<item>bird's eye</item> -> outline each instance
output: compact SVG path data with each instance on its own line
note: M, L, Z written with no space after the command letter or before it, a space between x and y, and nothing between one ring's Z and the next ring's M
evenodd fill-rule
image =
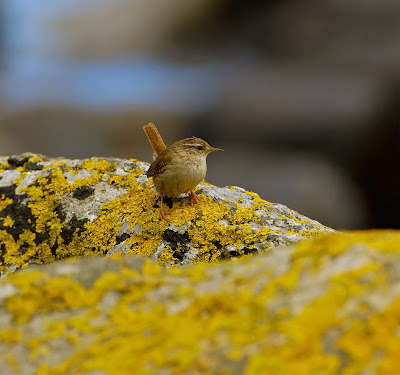
M198 151L199 150L203 150L203 146L197 146Z

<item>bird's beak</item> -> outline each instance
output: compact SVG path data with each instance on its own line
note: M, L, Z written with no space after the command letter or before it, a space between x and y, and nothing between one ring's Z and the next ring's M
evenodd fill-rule
M209 153L223 151L225 150L219 148L215 148L211 147L209 150Z

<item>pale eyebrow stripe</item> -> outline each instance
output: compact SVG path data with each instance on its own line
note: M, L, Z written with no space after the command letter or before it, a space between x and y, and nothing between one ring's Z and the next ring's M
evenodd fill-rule
M195 147L202 146L203 148L203 145L201 144L186 143L186 144L183 145L185 146Z

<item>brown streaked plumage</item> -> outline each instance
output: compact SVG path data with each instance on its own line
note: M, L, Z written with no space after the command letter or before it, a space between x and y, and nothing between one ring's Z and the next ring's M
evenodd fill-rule
M160 214L163 219L167 219L163 207L163 196L175 198L181 194L189 192L191 202L200 202L193 190L205 177L207 170L206 159L208 154L213 152L222 151L221 149L212 147L205 141L200 138L192 137L175 142L172 146L163 150L156 155L156 159L150 166L147 172L147 176L152 178L157 191L160 194L161 200Z

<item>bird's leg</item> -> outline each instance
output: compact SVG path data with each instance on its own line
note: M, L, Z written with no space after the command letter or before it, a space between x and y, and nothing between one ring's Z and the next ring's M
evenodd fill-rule
M201 202L200 198L197 196L193 190L192 189L189 193L190 203L193 204L197 204Z
M160 208L160 216L162 220L168 221L167 214L164 210L163 205L163 196L164 195L160 194L160 201L161 199Z

